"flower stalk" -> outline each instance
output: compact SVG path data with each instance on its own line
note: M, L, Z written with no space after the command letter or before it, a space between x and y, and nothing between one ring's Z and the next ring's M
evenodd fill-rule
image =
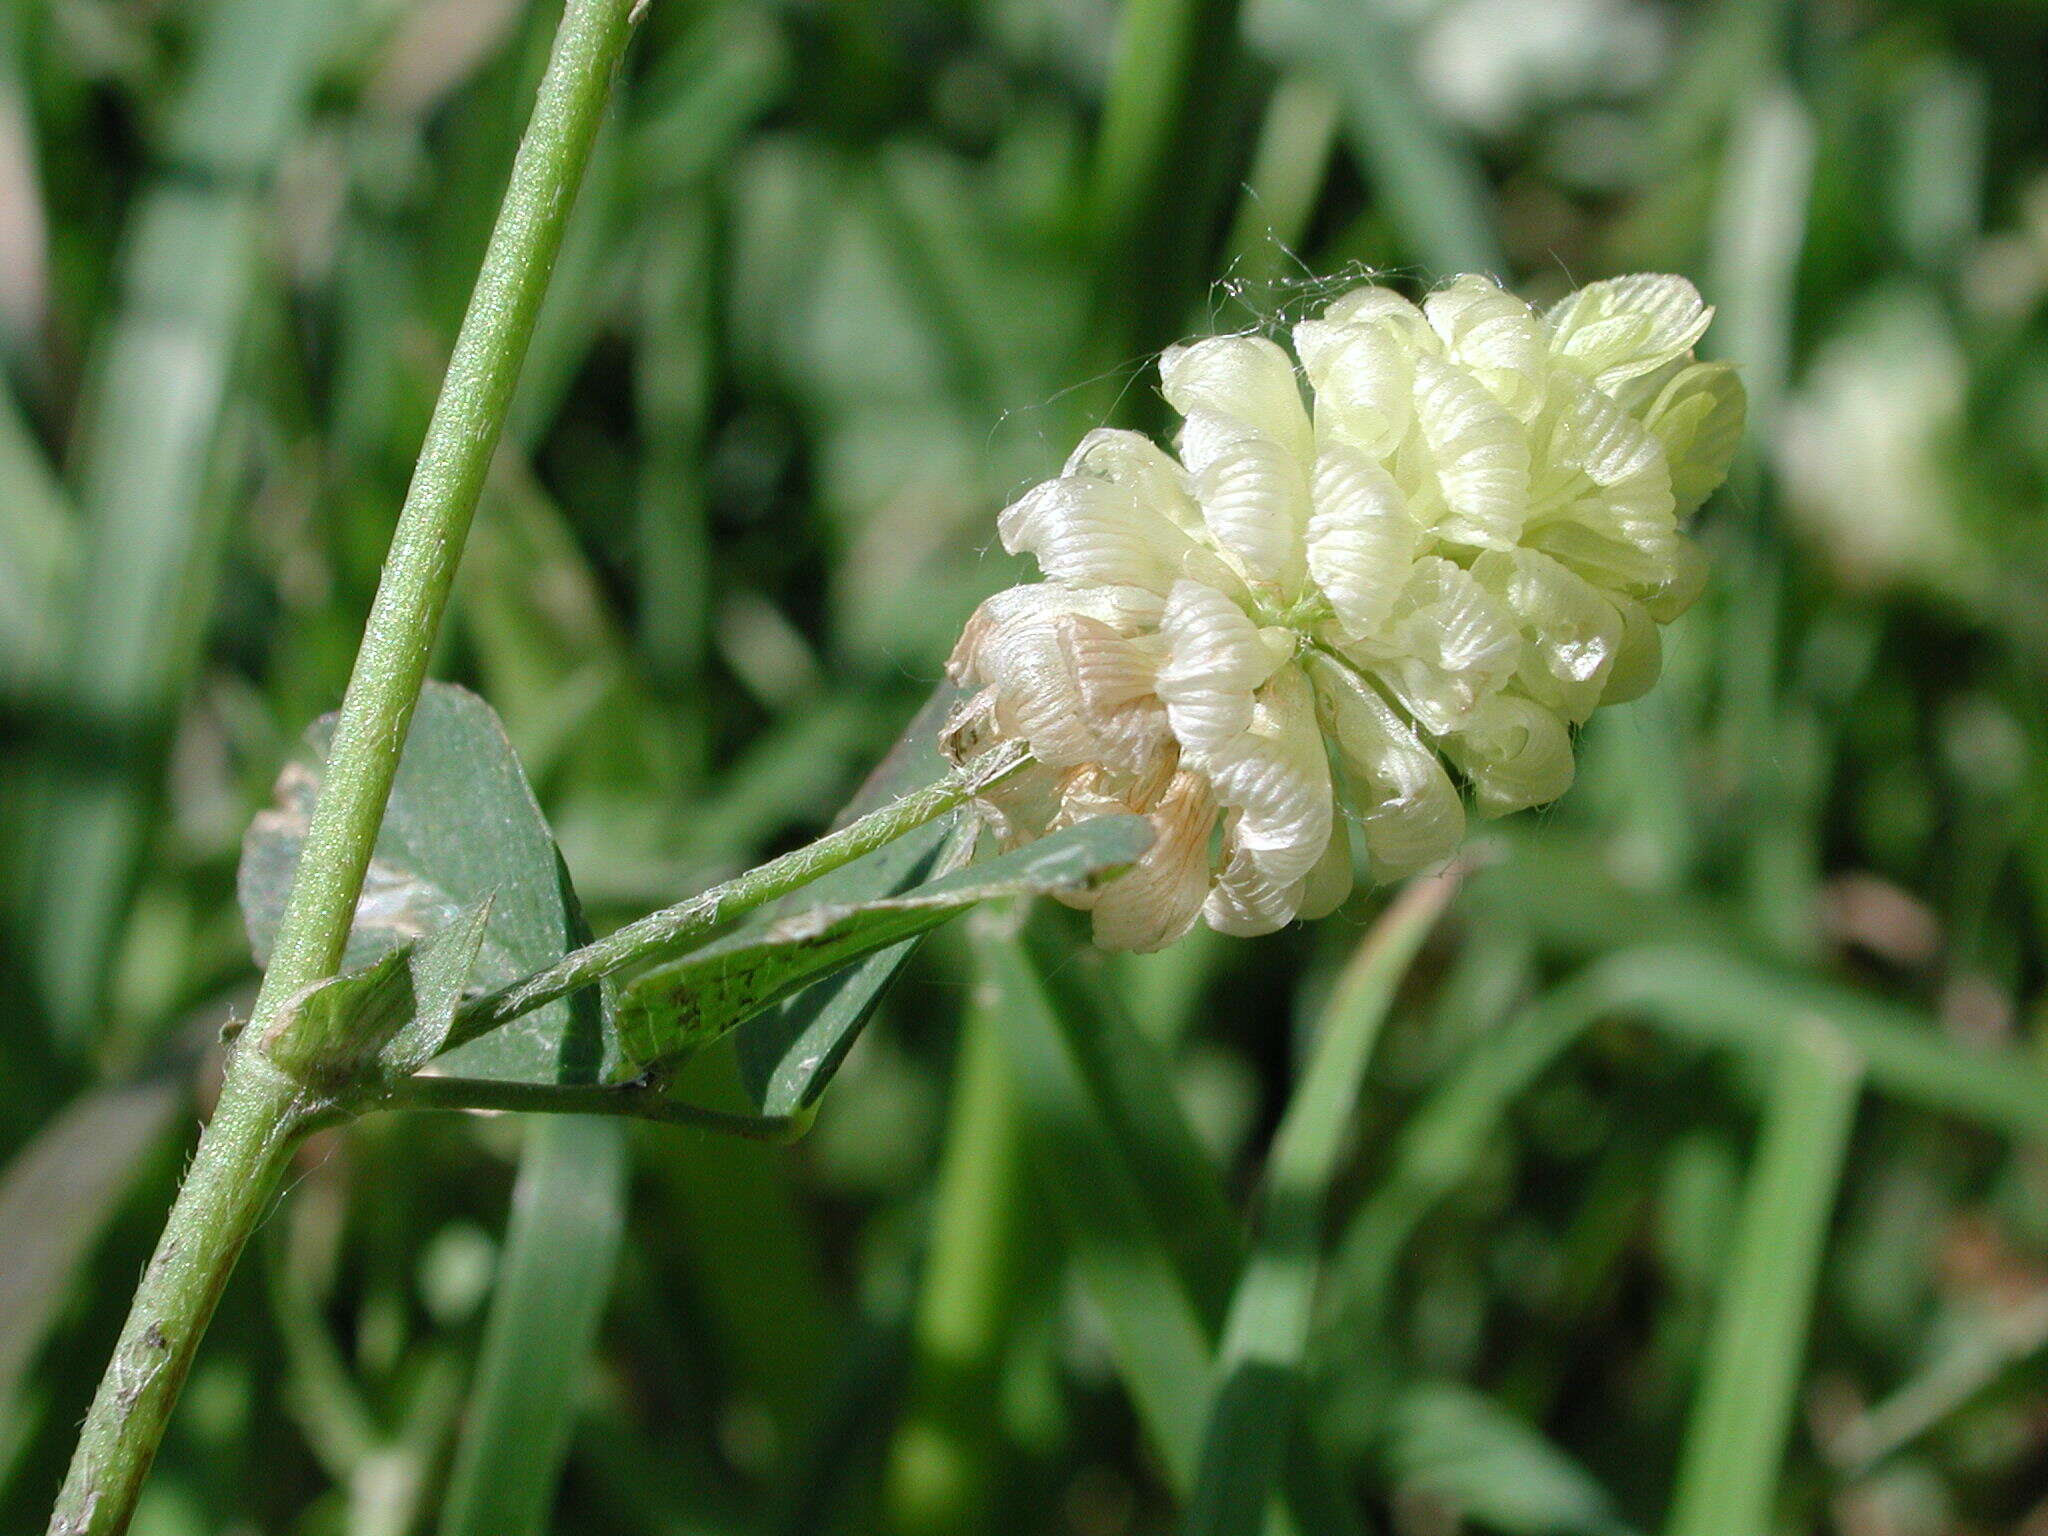
M992 791L1030 766L1030 757L1019 742L1010 744L808 844L675 905L650 914L576 950L549 968L461 1005L444 1049L452 1049L615 972L682 954L726 921L754 910L930 822L975 797Z
M259 1044L287 999L338 970L408 728L460 555L618 62L623 55L638 0L568 0L397 527L342 709L322 789L252 1020L230 1054L222 1096L181 1189L89 1412L49 1526L52 1536L116 1536L125 1530L196 1349L241 1249L277 1187L301 1133L326 1107L267 1060Z

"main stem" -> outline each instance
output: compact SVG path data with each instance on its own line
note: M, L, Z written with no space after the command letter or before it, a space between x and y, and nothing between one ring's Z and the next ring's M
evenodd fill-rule
M287 998L338 969L457 563L619 60L629 37L636 0L569 0L400 517L341 712L311 824L252 1020L229 1059L222 1096L173 1207L91 1407L49 1527L52 1536L116 1536L125 1530L197 1345L240 1250L272 1195L307 1119L321 1109L268 1061L257 1044Z

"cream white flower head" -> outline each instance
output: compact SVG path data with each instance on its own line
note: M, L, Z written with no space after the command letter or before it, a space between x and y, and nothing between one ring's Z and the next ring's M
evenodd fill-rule
M1570 730L1601 704L1638 697L1660 670L1659 628L1692 603L1705 571L1681 526L1722 480L1741 432L1745 396L1730 366L1692 358L1712 313L1685 279L1642 274L1589 285L1540 314L1484 276L1462 276L1415 305L1385 288L1359 287L1293 330L1300 371L1282 347L1258 335L1219 336L1169 350L1159 364L1165 397L1183 418L1176 459L1138 433L1100 429L1083 439L1060 477L1038 485L999 517L1004 548L1033 555L1044 578L992 596L969 622L949 669L977 691L947 729L947 751L963 762L1001 739L1027 741L1035 764L985 795L984 807L1007 844L1095 815L1129 810L1150 817L1157 839L1133 871L1088 896L1099 944L1153 950L1180 938L1199 916L1221 932L1257 935L1332 909L1352 889L1354 830L1371 879L1388 880L1441 861L1461 842L1466 814L1447 762L1487 816L1549 802L1574 773Z

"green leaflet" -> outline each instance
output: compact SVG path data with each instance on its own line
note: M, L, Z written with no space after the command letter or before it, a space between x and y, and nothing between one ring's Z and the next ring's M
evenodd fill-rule
M821 980L742 1024L731 1039L737 1079L755 1111L765 1116L794 1116L814 1106L892 981L921 941L915 937L878 951L856 965ZM957 869L971 854L972 831L962 828L951 844L944 819L904 836L811 883L802 894L806 902L851 902L900 894L932 875ZM960 694L949 685L937 689L899 737L896 746L842 811L840 826L936 779L945 766L936 745L940 727Z
M1116 816L1090 820L1052 834L1014 852L918 886L906 894L848 905L822 904L777 919L763 929L743 931L637 977L624 987L616 1018L628 1075L675 1059L720 1036L745 1019L818 978L929 931L981 902L1002 898L1080 892L1129 866L1151 842L1150 825L1140 816Z
M450 927L465 912L489 903L469 980L477 986L497 986L541 969L578 945L584 936L580 910L545 820L496 715L482 699L452 684L428 683L415 713L350 940L349 963L358 967ZM618 1056L602 1024L598 993L588 990L535 1011L447 1054L444 1065L452 1075L524 1082L591 1081ZM319 784L320 757L333 724L327 716L309 732L310 753L285 766L272 808L256 817L245 839L238 884L246 924L258 962L265 962ZM395 975L383 982L349 981L348 988L398 985ZM404 1050L416 1054L423 1040L408 1030Z

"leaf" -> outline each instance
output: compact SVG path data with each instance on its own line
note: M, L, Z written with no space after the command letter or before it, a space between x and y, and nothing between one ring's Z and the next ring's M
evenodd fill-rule
M610 1287L624 1225L628 1160L624 1126L599 1117L551 1114L529 1120L503 1260L439 1527L440 1536L536 1536L544 1530L581 1397L586 1365Z
M1314 1296L1320 1276L1325 1202L1355 1110L1368 1058L1400 982L1457 887L1458 873L1449 872L1412 882L1386 911L1348 964L1324 1016L1314 1053L1288 1106L1269 1156L1264 1201L1251 1256L1235 1292L1210 1387L1200 1462L1185 1528L1190 1536L1223 1536L1256 1529L1272 1495L1294 1423Z
M451 926L464 910L489 902L470 980L479 987L501 986L549 965L581 942L585 932L578 905L549 830L496 715L482 699L457 686L429 682L415 713L349 941L348 962L354 969ZM616 1047L603 1028L600 994L589 989L513 1021L441 1058L450 1075L528 1082L592 1081L616 1062ZM328 715L309 731L309 751L280 774L274 807L258 815L245 838L238 883L244 915L257 961L265 963L305 834L334 717Z
M1694 1400L1666 1530L1673 1536L1711 1536L1770 1527L1788 1434L1795 1415L1820 1264L1846 1163L1855 1112L1862 1096L1863 1063L1841 1031L1812 1016L1779 1017L1786 1033L1744 1199L1705 1352L1703 1378Z
M765 928L740 932L634 978L623 990L617 1025L627 1076L677 1058L726 1033L738 1022L828 973L914 938L987 900L1080 892L1129 867L1151 842L1150 824L1140 816L1095 818L1060 830L1015 851L918 886L906 894L853 904L821 904L775 919Z
M1515 1536L1619 1536L1626 1531L1604 1489L1589 1474L1536 1431L1483 1394L1454 1382L1427 1382L1404 1389L1390 1414L1382 1454L1390 1479L1448 1507L1455 1524L1470 1521Z
M1055 965L993 922L976 934L977 951L994 988L1022 1116L1027 1152L1057 1216L1082 1286L1104 1321L1117 1366L1173 1487L1185 1495L1196 1476L1215 1350L1242 1250L1242 1237L1219 1175L1187 1125L1159 1049L1088 988L1084 972L1096 956L1064 950ZM1340 1481L1297 1443L1282 1475L1286 1504L1295 1528L1317 1536L1342 1536L1359 1528Z
M798 1115L812 1109L891 983L924 939L919 935L881 949L865 959L815 983L780 1006L752 1017L736 1036L742 1082L758 1112L766 1116ZM913 876L931 872L946 874L963 867L971 856L981 828L973 818L961 818L913 867Z
M265 1052L282 1068L306 1080L341 1084L358 1080L374 1062L391 1078L409 1077L439 1053L448 1036L483 942L492 904L488 895L426 938L386 952L372 964L314 984L287 1002L265 1036Z
M738 1082L758 1114L775 1117L796 1115L813 1108L889 986L922 940L915 937L883 950L744 1022L730 1038ZM852 902L900 894L933 874L957 868L971 852L972 830L952 834L943 820L919 829L815 881L789 901L776 905L746 927L759 928L802 902ZM960 695L956 688L942 684L914 717L892 750L842 812L835 825L842 825L896 798L932 783L946 768L937 746L940 727Z

